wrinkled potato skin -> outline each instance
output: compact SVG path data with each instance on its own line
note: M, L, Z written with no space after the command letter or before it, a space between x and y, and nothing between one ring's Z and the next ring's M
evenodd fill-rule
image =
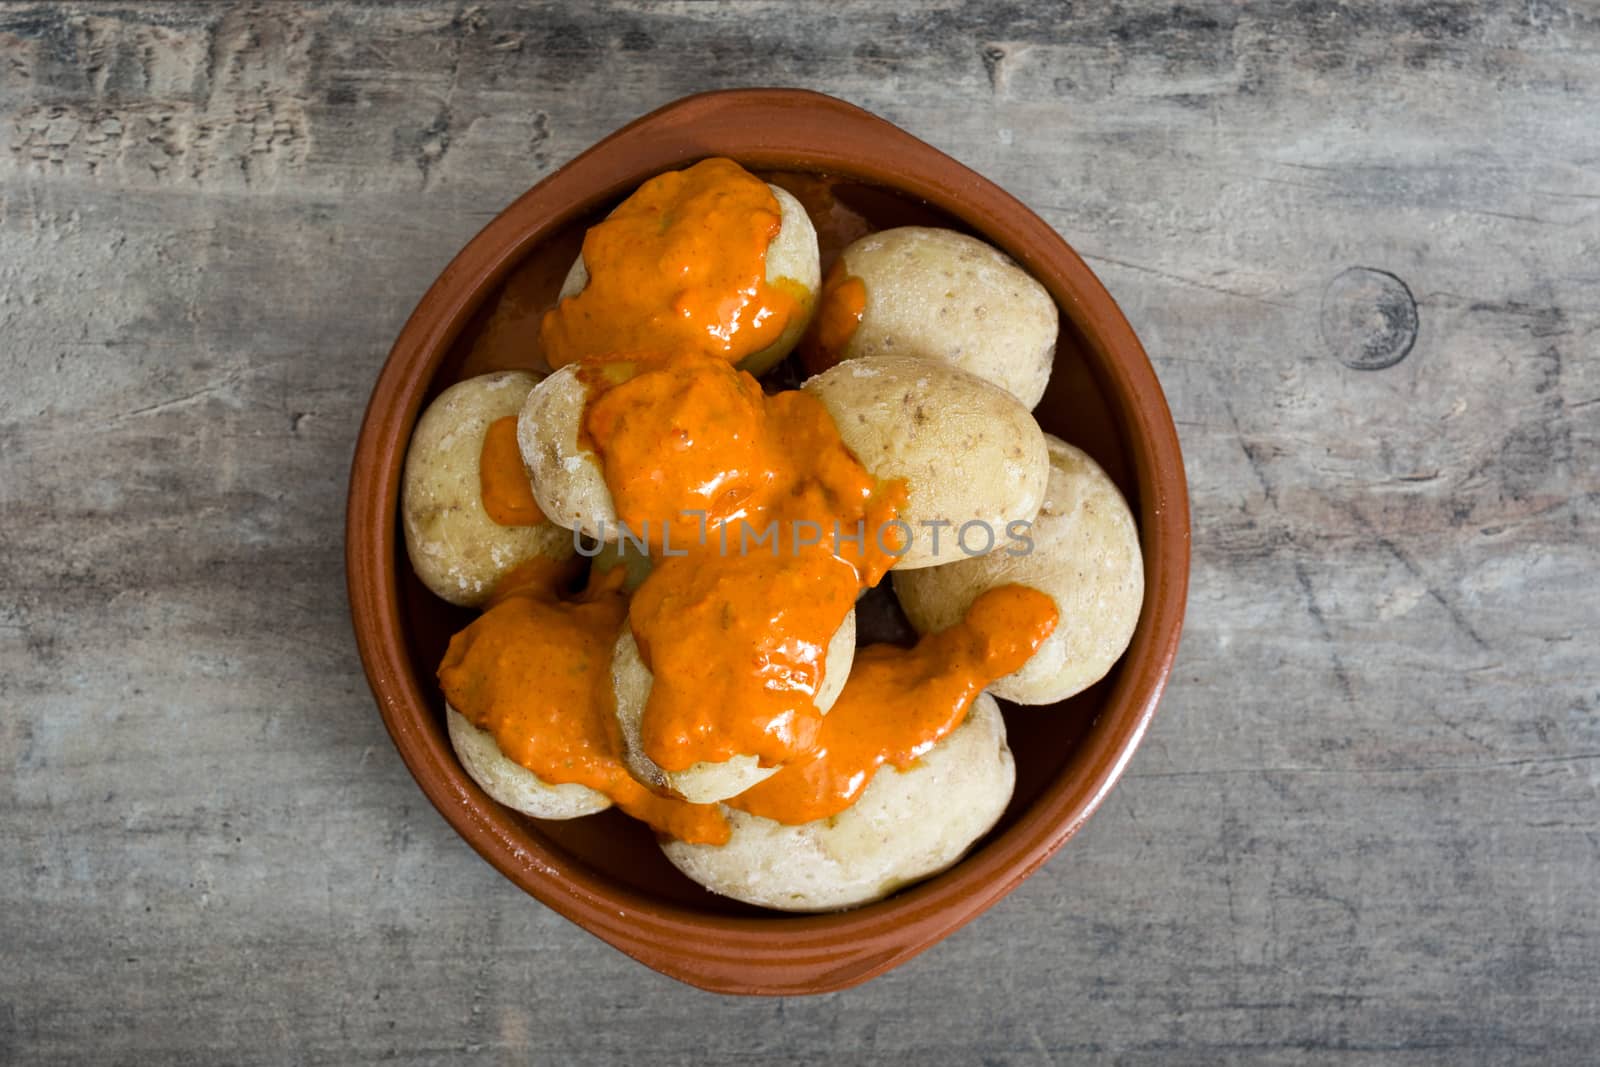
M531 817L556 820L575 818L601 811L611 806L611 801L599 792L578 784L550 785L504 755L489 732L476 728L466 717L447 705L447 726L452 745L468 775L495 801Z
M492 520L482 505L479 465L484 436L491 422L517 414L538 379L534 374L513 371L487 374L455 384L440 394L420 417L409 444L403 478L401 515L408 556L417 575L434 594L455 605L474 606L484 603L501 577L521 563L540 555L562 560L574 554L571 534L550 522L528 527L503 527Z
M866 296L861 322L840 355L846 359L885 354L913 355L947 362L1008 390L1029 410L1038 405L1049 380L1059 326L1058 308L1046 289L1005 254L979 240L951 230L922 227L902 227L867 235L850 244L840 255L846 272L862 280Z
M766 277L769 284L780 285L798 300L799 307L779 338L772 344L744 358L738 367L758 377L781 361L797 344L804 332L815 307L821 280L818 242L813 223L797 199L783 188L768 184L777 201L781 212L780 231L767 248ZM558 299L563 300L582 292L590 278L581 251L564 280Z
M694 803L710 803L738 795L775 773L778 767L761 767L756 756L740 755L719 763L701 762L679 772L665 772L644 753L641 737L641 718L653 681L652 673L643 662L631 630L625 627L617 642L612 663L612 677L617 719L624 739L624 761L633 776L652 787L666 789ZM841 693L853 661L856 635L855 614L853 609L829 641L823 682L814 702L826 714Z
M893 574L894 589L909 620L920 633L942 629L958 621L975 598L988 589L1010 583L1025 584L1053 597L1060 615L1055 631L1021 669L988 687L996 696L1022 704L1048 704L1064 699L1101 680L1125 650L1137 624L1143 601L1144 573L1137 528L1127 503L1105 472L1082 451L1053 437L1046 437L1052 466L1045 501L1031 529L1032 553L1012 556L1005 547L987 556L920 571Z
M550 522L569 530L580 530L599 541L614 540L618 534L616 512L599 457L579 441L588 390L578 376L578 365L572 364L555 371L536 386L521 407L518 425L518 445L531 477L535 500Z
M901 887L951 867L997 822L1010 799L1016 771L998 705L988 694L979 694L962 725L906 772L883 766L854 805L836 816L800 825L786 825L734 809L724 809L733 831L729 842L723 846L693 845L671 840L661 842L666 856L680 871L707 889L748 903L784 911L815 912L851 908L882 899Z
M999 387L945 363L898 354L849 360L807 380L803 386L826 406L845 444L871 473L881 479L905 478L910 499L899 517L910 526L915 539L895 564L895 570L929 567L964 558L956 542L960 526L975 519L988 524L997 546L1006 543L1006 528L1012 521L1033 519L1043 498L1050 467L1042 430L1019 401ZM951 524L939 532L938 552L934 551L933 532L921 524L941 520ZM975 527L967 541L976 551L984 548L986 533Z

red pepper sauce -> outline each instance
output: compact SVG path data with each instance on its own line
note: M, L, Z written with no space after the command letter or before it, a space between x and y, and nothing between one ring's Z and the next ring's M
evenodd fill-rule
M766 280L766 253L781 224L781 207L767 185L730 160L715 158L651 179L585 235L582 256L590 277L585 290L564 300L543 317L540 334L545 355L553 369L581 359L624 352L698 352L735 362L774 343L801 306L795 294Z
M571 564L538 559L518 569L502 583L486 612L453 638L437 674L447 702L477 727L491 732L501 752L548 784L581 784L607 795L624 811L663 832L686 841L719 844L728 838L728 825L715 806L694 804L653 794L629 774L621 759L622 741L613 710L610 666L614 645L627 616L628 602L621 590L623 568L598 576L575 598L560 595L571 573Z
M1058 614L1051 597L1025 586L1009 585L986 591L973 602L962 621L943 631L925 635L912 650L879 644L858 650L852 672L838 701L819 727L817 742L811 752L727 803L736 808L790 825L837 815L855 803L884 762L905 771L962 723L972 702L986 685L1020 668L1054 630Z
M491 422L485 434L479 460L480 493L483 506L492 521L503 526L534 526L545 522L546 518L537 505L517 441L517 416L507 416Z

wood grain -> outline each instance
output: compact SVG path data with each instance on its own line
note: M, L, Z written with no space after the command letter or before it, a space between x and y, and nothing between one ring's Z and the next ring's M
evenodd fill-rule
M1600 10L1586 0L1004 4L746 3L0 4L0 790L0 1062L582 1062L911 1059L926 1063L1371 1061L1450 1064L1582 1061L1600 1042L1600 694L1595 678L1600 519ZM1146 744L1104 809L1066 851L996 910L906 967L855 991L802 1001L717 1000L650 973L528 900L472 855L425 803L388 744L361 677L346 619L341 552L344 476L368 388L398 326L433 276L479 226L540 176L631 117L697 89L796 84L842 95L902 125L1015 191L1077 246L1119 299L1161 373L1185 444L1195 518L1193 596L1178 672ZM1392 287L1333 284L1353 267L1394 277L1415 303L1414 341L1386 370L1347 366L1401 347L1410 321Z

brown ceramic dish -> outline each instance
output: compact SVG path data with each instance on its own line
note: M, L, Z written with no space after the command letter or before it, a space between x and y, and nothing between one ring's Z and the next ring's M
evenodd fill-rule
M537 899L653 969L706 989L735 993L793 994L838 990L884 972L941 939L1010 892L1079 829L1118 778L1151 719L1176 653L1188 586L1189 524L1185 481L1175 429L1151 366L1122 314L1088 268L1047 224L998 187L884 120L833 98L802 91L752 90L697 95L666 106L610 136L520 197L466 246L427 292L399 336L375 386L353 459L347 517L348 588L360 654L387 728L427 797L483 857ZM784 916L718 898L687 881L665 862L643 826L613 812L564 823L540 823L490 801L460 769L447 738L434 672L449 634L471 617L430 597L412 576L397 529L398 488L408 439L423 403L458 378L526 358L526 350L506 346L552 298L587 225L649 176L712 155L729 156L757 171L836 176L829 195L845 223L935 222L972 231L1008 252L1050 290L1064 314L1052 383L1036 414L1044 428L1090 451L1122 486L1139 521L1147 576L1142 618L1127 653L1105 681L1058 707L1005 709L1019 772L1016 793L1004 819L963 861L942 875L859 910L820 916Z

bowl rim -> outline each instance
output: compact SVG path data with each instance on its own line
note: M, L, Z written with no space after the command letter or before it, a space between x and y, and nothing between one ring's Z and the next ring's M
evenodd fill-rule
M401 329L373 388L351 463L346 524L347 589L359 654L386 727L408 768L434 806L478 853L530 895L640 962L674 978L711 991L781 995L839 990L881 974L949 935L1016 888L1081 828L1121 774L1149 725L1176 656L1187 596L1190 526L1186 484L1177 433L1154 370L1122 312L1090 269L1050 225L996 185L886 120L832 96L796 89L737 89L682 97L619 129L535 185L494 218L445 266ZM433 714L402 633L396 554L398 492L405 451L424 396L442 358L481 302L537 242L622 195L649 175L713 155L727 155L752 168L817 171L863 180L933 204L1008 252L1047 287L1087 349L1091 371L1122 407L1121 428L1137 490L1146 586L1140 620L1112 689L1070 760L1015 822L947 871L889 898L852 911L818 915L724 916L707 914L623 887L571 857L532 838L465 775L449 749L425 729Z

